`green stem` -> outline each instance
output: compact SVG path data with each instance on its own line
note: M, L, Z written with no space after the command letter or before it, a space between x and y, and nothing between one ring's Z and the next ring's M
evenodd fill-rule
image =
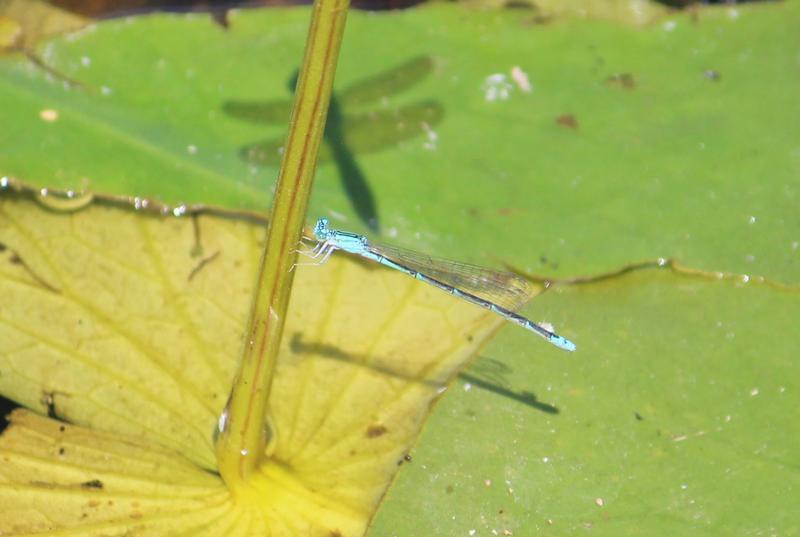
M314 7L283 159L267 231L267 239L257 282L257 291L251 311L248 334L238 373L227 409L227 422L217 441L217 460L220 473L230 489L235 491L246 483L265 456L265 430L272 382L277 364L279 349L294 273L291 269L297 258L296 249L300 241L331 95L336 64L345 24L349 0L316 0Z

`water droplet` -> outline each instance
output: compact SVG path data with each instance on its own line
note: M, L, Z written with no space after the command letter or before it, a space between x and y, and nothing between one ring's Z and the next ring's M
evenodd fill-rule
M47 188L42 188L36 195L36 200L43 206L54 211L65 212L72 212L84 209L92 203L94 199L94 194L88 191L82 192L69 191L65 192L59 192L51 191Z
M506 76L501 73L496 73L488 76L484 81L481 87L484 93L484 97L485 101L490 102L506 100L509 98L513 85L509 83Z
M173 216L178 217L184 216L187 213L188 209L186 205L185 204L181 204L181 205L175 207L172 211Z
M219 417L217 427L217 432L220 433L224 432L226 429L228 418L228 412L227 407Z
M437 145L438 135L428 124L428 123L423 121L420 125L422 129L427 135L427 141L423 143L423 148L432 151L437 149Z

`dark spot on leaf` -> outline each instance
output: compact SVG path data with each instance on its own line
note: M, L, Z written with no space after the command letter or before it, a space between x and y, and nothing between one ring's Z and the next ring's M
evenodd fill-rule
M721 75L718 71L712 70L708 70L704 71L704 76L708 79L712 81L718 81L721 79Z
M58 417L55 401L55 392L50 392L44 391L40 400L41 404L47 409L47 413L48 417L52 418L57 419Z
M454 490L454 489L452 485L448 485L445 489L445 491L447 494L451 494Z
M403 459L407 462L412 462L413 458L410 454L409 455L408 453L404 455Z
M83 483L82 482L80 486L83 488L102 489L103 489L104 485L103 485L102 481L98 480L99 479L95 479L93 480L87 481Z
M59 432L65 432L66 428L64 425L60 425L62 426L59 426Z
M13 253L9 259L9 261L13 264L22 264L22 259L15 253Z
M379 425L371 425L367 428L366 433L367 438L376 438L381 436L385 434L388 430L385 426L377 424Z
M329 536L330 537L343 537L342 533L338 530L331 530Z
M578 129L578 122L575 116L571 114L564 114L556 117L556 123L561 126L573 129Z
M506 0L504 7L508 9L534 10L534 5L531 3L526 1L518 0Z
M619 87L625 89L634 89L636 85L635 79L633 75L629 73L619 73L611 76L607 78L606 82L610 85Z
M61 447L60 447L58 451L58 453L61 457L62 456L65 454L65 448Z
M634 413L636 420L641 421L642 421L645 419L637 412Z
M5 244L1 242L0 243L0 252L2 252L6 250L7 248Z

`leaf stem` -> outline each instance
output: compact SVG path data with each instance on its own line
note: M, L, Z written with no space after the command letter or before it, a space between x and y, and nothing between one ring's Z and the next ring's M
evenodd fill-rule
M300 241L331 95L334 75L345 24L349 0L316 0L314 6L281 168L266 235L266 246L263 254L245 343L238 372L226 410L226 418L216 444L218 468L228 487L234 491L243 486L265 457L265 446L268 439L267 422L271 387L278 359L279 349L294 273L291 269L297 258L296 250Z

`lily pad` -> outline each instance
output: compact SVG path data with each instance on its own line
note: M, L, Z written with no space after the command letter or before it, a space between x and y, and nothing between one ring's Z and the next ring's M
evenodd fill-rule
M210 517L241 532L291 536L359 536L412 445L434 401L501 321L495 316L395 272L347 259L334 259L325 268L299 267L271 402L269 457L246 492L230 493L217 475L212 441L235 372L253 286L264 223L197 213L180 217L111 206L108 197L68 213L48 197L34 201L30 190L0 192L0 343L0 392L28 407L80 426L76 428L18 411L0 443L0 532L23 534L69 528L114 535L181 532L207 524ZM193 534L218 535L215 525Z
M798 217L794 211L800 167L794 135L795 56L791 47L797 3L708 8L666 18L646 28L569 18L540 25L528 11L488 11L441 5L377 15L354 12L349 20L336 83L342 93L418 57L431 58L431 74L395 93L389 84L380 106L347 104L348 110L398 115L392 130L406 122L402 110L412 103L434 103L444 118L429 131L375 153L349 149L372 199L382 228L398 245L487 264L499 257L521 267L560 276L605 272L635 260L674 256L697 268L769 276L789 283L797 280ZM0 170L38 184L162 198L168 202L210 202L236 207L264 207L277 167L256 166L240 154L256 140L282 138L286 127L244 121L224 112L231 102L285 102L302 48L309 13L301 9L233 12L227 31L202 15L155 16L106 22L39 47L48 64L89 89L70 89L22 60L0 64L0 98L11 105L0 111L2 124L27 126L1 132ZM341 186L340 167L321 167L312 208L315 215L340 214L355 231L366 231L369 223L352 219L357 212ZM40 120L43 109L57 112L57 121Z
M796 438L800 431L796 408L800 402L800 388L794 354L799 342L791 327L800 312L800 291L653 269L606 281L564 288L556 295L539 297L536 303L556 322L591 327L581 334L579 351L565 361L530 359L531 345L510 331L483 349L482 357L502 358L510 370L506 377L508 391L533 393L555 411L548 412L487 390L471 381L461 381L433 415L410 464L393 486L369 535L573 535L587 530L598 535L660 535L665 533L707 535L776 533L792 534L799 529L794 512L800 484Z
M399 13L351 14L336 82L346 115L397 117L394 130L404 121L403 108L428 101L441 111L439 123L415 126L416 136L401 139L375 135L395 142L367 152L350 139L345 145L368 190L385 240L414 249L486 264L507 263L523 271L565 281L612 271L644 259L679 258L683 272L644 272L594 283L557 285L524 311L535 319L547 319L579 346L568 359L520 330L503 329L437 409L375 521L372 535L573 534L582 531L621 533L793 534L800 531L793 519L797 486L795 333L788 324L796 315L800 240L796 177L800 176L795 38L798 2L694 9L638 27L588 19L541 19L536 12L483 10L453 5L428 6ZM272 161L252 162L242 152L259 140L280 140L285 128L236 118L230 103L285 103L307 26L307 9L233 13L228 31L199 16L160 16L105 22L76 35L40 44L42 57L86 88L68 87L22 59L0 63L1 123L22 127L0 131L0 174L18 175L38 185L245 208L263 208L276 169ZM342 167L323 165L318 174L312 212L331 215L338 226L364 232L371 226L343 185ZM379 100L348 101L343 94L416 58L430 58L431 73ZM357 313L372 302L353 292L349 320L336 341L356 344L371 316ZM322 346L299 330L286 340L298 352L318 352L336 361L338 347ZM31 384L25 402L46 412L52 399L38 385ZM187 446L196 465L214 465L201 441ZM380 302L385 309L396 305L396 297ZM208 410L203 427L215 425ZM372 400L361 408L380 409Z

